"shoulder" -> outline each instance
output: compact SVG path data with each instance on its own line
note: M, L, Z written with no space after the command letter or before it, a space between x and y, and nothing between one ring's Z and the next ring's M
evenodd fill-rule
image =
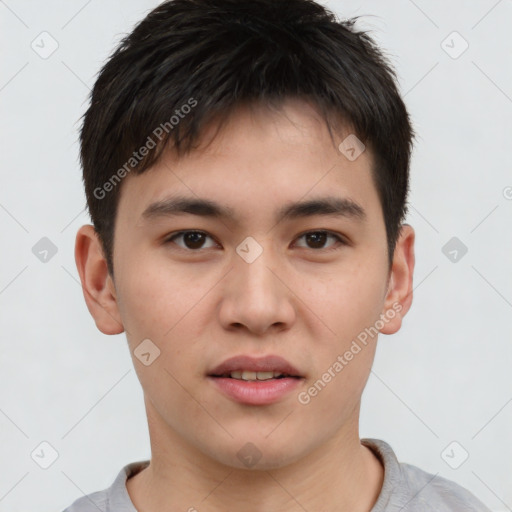
M126 486L126 480L146 468L149 464L149 460L144 460L130 463L124 466L119 472L111 486L106 489L83 496L77 499L67 508L61 512L137 512L130 498Z
M376 456L380 459L384 467L384 479L381 492L375 505L371 512L387 512L393 510L400 510L404 512L459 512L463 510L467 512L492 512L469 491L457 483L442 477L436 474L432 474L416 466L398 461L394 452L389 444L379 439L362 439L361 442L373 451Z
M106 512L108 509L108 490L101 490L93 493L79 498L74 501L71 505L61 512Z
M466 512L490 512L490 510L468 490L457 483L440 476L429 473L415 466L404 463L400 463L400 467L402 476L403 488L402 492L409 501L406 510L424 511L433 510L437 512L448 512L464 510Z

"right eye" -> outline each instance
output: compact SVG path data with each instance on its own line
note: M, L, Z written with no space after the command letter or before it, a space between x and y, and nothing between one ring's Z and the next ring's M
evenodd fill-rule
M197 252L202 249L204 249L204 242L206 238L210 238L213 242L213 238L206 233L201 231L196 231L191 230L187 231L182 231L175 233L165 239L165 244L172 243L176 243L180 249L193 252ZM174 241L182 239L183 245L181 245ZM212 247L218 245L214 240Z

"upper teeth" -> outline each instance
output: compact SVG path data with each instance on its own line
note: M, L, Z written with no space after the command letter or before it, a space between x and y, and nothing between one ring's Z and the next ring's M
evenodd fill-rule
M283 375L281 372L267 371L258 372L250 371L233 371L229 374L231 378L246 380L266 380L274 378Z

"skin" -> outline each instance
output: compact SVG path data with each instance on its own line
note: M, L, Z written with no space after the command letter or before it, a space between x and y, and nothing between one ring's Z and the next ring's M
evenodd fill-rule
M133 362L144 392L152 454L150 466L127 481L127 489L136 508L145 512L184 510L221 511L236 509L240 512L324 510L371 511L384 482L382 464L359 440L360 400L374 360L376 336L305 406L296 396L313 385L364 330L398 304L402 309L379 330L383 334L395 334L411 305L414 262L414 229L404 224L390 269L388 265L384 217L371 173L372 158L369 148L351 162L336 147L351 131L345 129L333 146L325 125L311 106L298 100L287 100L279 113L260 107L240 107L214 138L212 125L204 132L205 145L178 160L169 149L155 166L140 176L129 175L124 179L116 220L114 251L114 279L109 273L93 226L83 225L77 233L75 255L87 305L100 331L108 335L126 331ZM224 396L207 379L208 372L229 357L240 354L261 355L278 354L292 363L305 377L298 389L271 405L243 405ZM190 214L144 221L140 216L148 205L173 193L211 199L234 209L235 217L223 220ZM334 194L357 202L367 212L365 221L350 217L318 216L275 222L274 213L285 203ZM152 365L144 366L132 352L147 337L162 351ZM249 235L261 245L263 253L250 265L236 253L237 246ZM182 237L168 242L169 235L181 230L201 230L208 235L199 251ZM261 452L261 460L249 470L236 454L249 441ZM323 243L308 242L302 234L323 229L340 235L349 243L343 244L328 236Z

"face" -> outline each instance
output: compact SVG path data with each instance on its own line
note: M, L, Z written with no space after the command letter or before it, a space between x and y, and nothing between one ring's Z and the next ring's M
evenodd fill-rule
M135 368L143 389L152 439L168 439L190 451L233 467L245 467L241 453L259 456L258 468L272 468L291 463L358 429L359 402L374 359L376 337L367 334L377 326L382 333L398 329L400 307L390 287L398 282L389 272L384 218L370 169L372 163L369 149L352 162L336 146L351 132L346 129L334 146L323 123L308 104L288 100L279 114L259 107L240 109L209 144L178 160L168 151L156 166L141 175L129 175L124 180L115 224L113 306L127 336ZM258 360L267 356L279 356L292 366L295 375L259 383L212 376L216 367L233 356L248 356ZM211 202L201 207L173 202L177 198ZM296 205L315 201L308 209ZM237 366L251 366L251 360Z

